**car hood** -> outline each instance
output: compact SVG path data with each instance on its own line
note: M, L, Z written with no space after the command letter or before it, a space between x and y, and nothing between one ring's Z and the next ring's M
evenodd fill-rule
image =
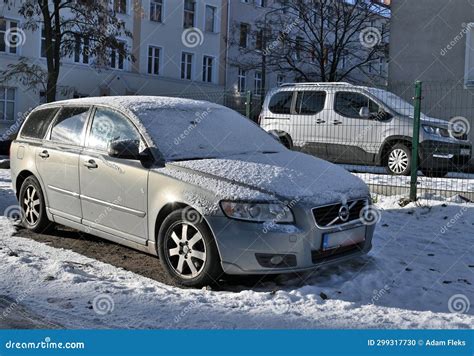
M240 155L219 158L174 162L168 163L162 172L210 191L221 199L277 199L281 201L306 201L316 205L330 203L368 196L369 192L367 185L360 179L338 166L314 157L304 154L285 150L277 153L264 153Z

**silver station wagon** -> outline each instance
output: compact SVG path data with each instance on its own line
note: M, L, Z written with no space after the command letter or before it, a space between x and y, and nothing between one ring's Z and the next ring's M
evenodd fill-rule
M22 212L22 221L26 228L36 232L43 232L54 223L65 225L158 256L165 270L181 285L200 286L217 283L224 275L271 274L309 270L326 263L334 263L366 253L370 250L376 219L366 184L341 168L309 155L288 150L272 136L241 115L222 106L206 102L162 97L127 96L76 99L41 105L29 114L11 148L12 181Z

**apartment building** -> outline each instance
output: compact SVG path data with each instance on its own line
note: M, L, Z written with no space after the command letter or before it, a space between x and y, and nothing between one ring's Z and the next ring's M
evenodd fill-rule
M126 60L113 51L110 54L109 68L96 68L93 64L93 58L85 57L78 53L63 59L58 84L59 88L68 88L66 96L60 89L56 99L86 96L121 95L135 94L148 95L191 93L201 93L222 91L225 78L221 70L225 45L222 39L226 30L226 13L222 16L223 9L222 0L195 1L191 0L113 0L110 6L117 12L117 16L125 22L128 30L133 34L133 38L122 38L133 51L135 62ZM21 29L23 18L18 12L20 1L7 1L0 5L0 69L6 68L8 64L16 63L24 56L31 62L46 67L43 31L21 31L18 43L5 42L5 34L17 28ZM44 91L26 91L19 82L0 83L0 135L11 128L18 116L44 101Z

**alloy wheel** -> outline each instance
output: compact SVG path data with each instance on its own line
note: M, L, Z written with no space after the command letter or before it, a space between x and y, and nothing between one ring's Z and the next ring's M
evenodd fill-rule
M22 205L23 217L28 224L32 226L35 226L40 218L40 198L36 189L33 185L29 185L26 190L23 199Z
M168 229L165 239L165 252L168 263L176 274L185 279L194 278L202 272L207 258L206 248L202 234L195 226L187 222L177 222Z
M388 165L391 171L396 174L402 174L407 168L409 164L409 158L407 154L403 149L398 148L393 150L392 150L389 156L388 163Z

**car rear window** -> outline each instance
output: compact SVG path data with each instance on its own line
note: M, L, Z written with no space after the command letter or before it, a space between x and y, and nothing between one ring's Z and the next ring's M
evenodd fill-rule
M39 139L43 139L47 131L50 124L58 110L58 108L51 108L45 109L37 110L31 113L28 117L22 129L21 133L21 137Z
M61 109L58 118L54 124L51 133L51 140L58 142L78 145L80 144L83 136L84 126L88 116L89 108L87 107L66 107Z
M326 92L322 91L299 91L297 95L296 104L295 110L297 114L306 115L312 115L316 114L320 112L324 109L326 97Z
M279 92L272 96L272 97L269 104L269 109L272 113L279 114L290 114L291 109L291 105L293 96L293 92Z

